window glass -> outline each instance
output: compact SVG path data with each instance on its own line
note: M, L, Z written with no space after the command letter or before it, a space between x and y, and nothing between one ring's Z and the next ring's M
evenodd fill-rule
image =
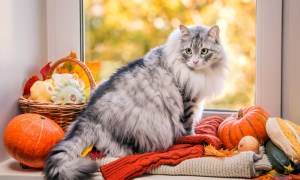
M165 43L169 34L181 24L189 25L194 24L210 26L217 24L221 30L220 38L228 56L229 66L225 87L220 95L209 100L204 108L209 109L236 110L243 107L255 104L255 45L256 41L255 36L256 6L255 0L174 0L170 1L160 0L116 0L112 1L106 0L84 0L85 36L85 61L96 61L100 62L101 70L98 76L98 80L103 80L109 77L117 68L122 66L128 62L143 56L152 48Z

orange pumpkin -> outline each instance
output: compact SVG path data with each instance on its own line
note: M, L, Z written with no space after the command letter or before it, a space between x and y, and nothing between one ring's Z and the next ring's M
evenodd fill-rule
M9 155L18 161L27 166L35 168L43 168L45 159L55 144L64 137L64 132L60 126L56 123L50 119L40 115L36 114L27 113L27 114L18 115L10 121L5 131L4 136L4 144L7 151Z
M269 137L268 136L266 130L266 123L269 117L269 115L265 110L260 107L256 106L250 106L252 107L245 108L240 110L224 120L220 125L218 129L218 136L221 140L223 144L226 148L230 150L236 148L240 141L244 136L252 136L256 138L261 144L267 141Z

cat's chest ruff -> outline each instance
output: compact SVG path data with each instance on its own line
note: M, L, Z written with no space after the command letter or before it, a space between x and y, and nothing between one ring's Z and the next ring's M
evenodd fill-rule
M219 73L221 72L208 72L202 71L204 72L197 72L191 71L185 75L187 76L183 78L181 77L177 83L180 91L184 96L184 98L187 98L192 99L196 98L201 101L202 100L208 97L212 96L216 94L222 89L223 83L223 79L222 74Z

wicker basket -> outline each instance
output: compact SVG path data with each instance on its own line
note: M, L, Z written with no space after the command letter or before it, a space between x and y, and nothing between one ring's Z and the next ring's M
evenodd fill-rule
M66 104L59 103L45 102L41 102L33 100L28 99L28 97L20 96L19 101L20 107L24 114L25 113L35 113L43 115L53 120L65 131L67 127L81 112L86 106L86 103L64 103ZM78 59L70 57L66 57L58 60L51 66L49 72L46 79L50 79L53 73L57 67L61 64L65 62L70 62L74 63L78 65L83 69L87 76L89 80L91 90L92 89L94 89L96 85L95 81L92 75L89 70L85 65L85 64L78 60Z

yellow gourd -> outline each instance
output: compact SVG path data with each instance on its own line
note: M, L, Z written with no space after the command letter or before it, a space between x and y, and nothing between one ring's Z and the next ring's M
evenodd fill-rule
M32 86L30 89L30 94L32 99L35 100L43 102L51 102L51 99L54 89L53 85L51 83L43 81L36 81Z
M275 144L289 157L289 159L295 163L300 163L300 126L290 121L274 117L276 118L269 118L266 125L266 130L270 138L273 142Z
M43 81L46 82L47 82L53 85L54 87L54 81L51 79L47 79Z
M259 152L260 145L257 139L252 136L244 136L240 141L238 145L238 150L239 152L246 151L252 151L256 153L257 155Z

